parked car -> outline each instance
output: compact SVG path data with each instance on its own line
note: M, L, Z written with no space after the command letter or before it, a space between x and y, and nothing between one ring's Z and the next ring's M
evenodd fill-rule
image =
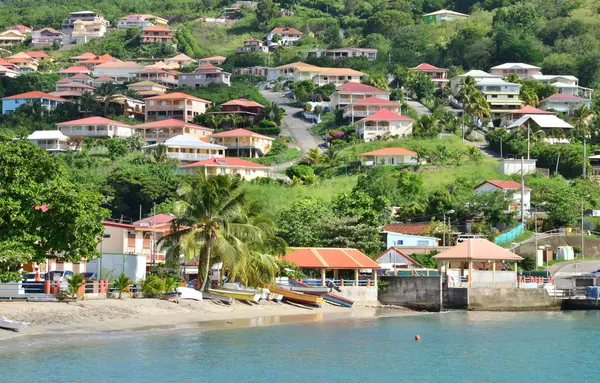
M23 276L23 282L35 282L36 280L36 273L34 272L30 273L28 273ZM39 275L39 281L43 281L44 279L44 275L45 274L41 273Z
M95 272L84 272L83 275L85 280L96 280L98 279Z
M47 278L51 281L59 281L61 282L65 281L75 274L73 271L65 270L54 270L56 271L51 271L48 273L51 275Z

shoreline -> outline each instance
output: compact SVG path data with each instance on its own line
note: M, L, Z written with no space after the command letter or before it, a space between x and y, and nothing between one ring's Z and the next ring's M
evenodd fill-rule
M68 303L22 302L0 302L0 315L12 319L31 323L20 332L0 331L0 342L16 338L77 334L90 334L128 332L174 329L191 329L214 330L257 327L284 324L315 322L345 318L371 318L392 316L396 317L418 315L423 313L395 307L361 306L350 308L327 305L321 308L313 308L283 303L265 302L250 304L234 301L230 306L206 300L199 302L182 300L179 304L156 299L128 299L118 300L87 300Z

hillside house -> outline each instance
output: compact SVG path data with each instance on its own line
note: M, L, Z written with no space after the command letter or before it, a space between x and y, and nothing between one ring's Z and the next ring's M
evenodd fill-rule
M526 105L521 108L517 110L512 111L501 117L501 121L500 126L506 126L510 125L525 115L555 115L554 112L542 110L528 105Z
M243 46L236 49L236 53L240 54L244 53L263 52L268 52L269 48L262 43L264 42L253 37L251 37L251 38L244 41L244 45Z
M379 264L383 271L383 274L387 274L391 273L395 274L397 270L416 269L422 269L424 267L404 252L403 252L401 247L390 246L378 256L374 260Z
M71 36L75 28L75 23L79 20L83 22L91 23L92 26L95 22L98 25L103 25L105 31L111 24L102 16L95 12L89 11L79 11L77 12L71 12L68 18L64 20L61 26L61 30L66 36Z
M474 187L474 193L479 194L500 191L506 195L511 202L507 207L507 211L510 212L520 211L521 201L521 184L515 181L493 180L487 180L482 183ZM531 205L531 189L525 186L524 189L524 198L523 200L525 213L529 212Z
M68 142L70 138L63 134L58 130L44 130L42 131L36 131L31 134L27 137L27 141L35 145L41 149L52 153L61 152L66 152L74 149Z
M455 76L449 80L450 85L452 92L457 93L463 88L464 82L468 77L472 77L476 82L486 79L501 79L500 76L490 74L486 72L479 70L472 70L463 74Z
M18 31L14 30L8 30L6 31L0 32L0 46L5 47L9 47L17 44L21 44L26 39L26 35Z
M236 100L231 100L220 105L220 111L210 113L217 114L229 114L240 115L244 116L246 120L250 117L252 117L256 120L260 120L263 116L263 112L264 106L256 102L244 99L234 99Z
M278 27L273 29L266 37L267 45L270 47L278 45L287 46L295 45L299 39L303 36L303 33L298 30L294 28L288 28L286 27L282 28ZM275 42L273 40L276 35L280 36L280 40Z
M108 138L129 137L133 135L133 128L129 125L121 122L108 119L101 117L88 117L81 119L58 123L56 125L63 134L69 137L75 136L80 137Z
M37 59L33 58L24 52L20 52L6 58L6 62L7 61L16 65L19 69L19 73L29 73L38 71L39 63Z
M143 147L150 150L160 145L166 146L167 152L167 156L172 159L176 159L185 163L201 161L214 158L223 158L225 157L224 153L225 147L220 145L212 144L190 135L179 135L170 138L160 143L151 144Z
M95 83L93 78L92 78L86 74L81 73L73 76L69 78L62 80L69 80L69 81L87 85L94 87Z
M142 66L134 62L119 62L109 61L94 66L93 71L93 76L96 77L108 76L115 80L117 83L130 82L134 81L138 78L138 74L145 70Z
M303 50L301 51L306 52L308 57L312 57L316 58L325 57L335 60L341 59L363 57L367 58L370 62L376 60L378 51L377 49L369 48L337 48L333 49L313 49Z
M158 121L160 120L175 119L193 123L194 118L199 115L205 113L207 108L211 105L211 102L179 92L146 98L145 101L146 122Z
M134 91L139 95L143 97L150 97L167 93L168 87L151 81L146 80L146 81L137 82L132 84L127 85L127 88Z
M79 19L73 22L73 28L71 32L70 38L70 43L79 44L84 44L94 39L99 39L104 38L107 32L107 21L100 19L86 21Z
M255 133L244 129L234 129L232 130L212 134L210 137L211 143L224 146L226 147L226 157L262 157L270 151L274 138Z
M72 77L79 74L90 75L92 74L92 71L87 68L88 67L82 66L71 66L67 68L55 72L59 75L66 77Z
M485 97L490 107L491 115L492 119L498 119L506 114L521 108L523 103L519 98L521 86L521 84L507 82L499 78L487 78L479 81L475 84L475 88L481 92Z
M165 120L155 121L133 126L137 133L142 136L146 144L150 145L163 142L174 137L181 136L181 135L193 137L206 142L210 141L210 136L213 132L212 129L175 119L167 119Z
M523 63L506 63L499 65L495 66L490 69L490 74L506 78L511 74L515 74L520 78L533 78L534 76L541 75L541 67Z
M557 89L557 93L562 94L569 94L575 96L587 98L591 98L593 89L579 86L578 79L577 77L569 75L533 75L532 78L541 82L555 86Z
M16 24L18 25L8 27L7 30L10 30L17 31L22 34L26 34L34 32L33 31L33 29L29 27L22 24Z
M445 86L448 81L447 77L447 69L443 68L439 68L432 65L425 63L423 63L413 68L409 68L410 71L421 72L426 73L436 85L441 88Z
M119 107L116 113L124 116L128 118L133 119L143 120L145 116L145 102L134 98L128 97L122 94L116 94L109 102L109 104Z
M99 56L95 54L90 52L86 52L82 54L77 56L71 57L70 56L70 60L78 62L85 61L86 61Z
M351 119L351 123L355 123L355 119L359 119L374 114L384 108L389 110L397 114L401 114L401 103L376 97L368 97L368 98L357 100L343 108L343 117Z
M313 81L316 86L321 86L329 84L334 84L339 85L344 84L350 82L360 83L365 73L353 69L347 68L321 68L321 70L313 77Z
M554 115L546 115L535 114L531 115L525 115L507 127L507 130L512 132L519 129L525 129L529 128L531 133L539 130L543 131L544 136L544 141L551 144L570 143L569 139L564 137L569 137L569 131L574 128L572 125ZM559 138L554 133L557 131L563 131Z
M4 115L13 112L22 105L31 104L35 101L39 101L45 110L52 111L60 104L64 102L68 102L68 100L46 93L38 91L33 91L2 98L2 114Z
M207 64L203 64L197 67L195 71L190 73L180 73L178 81L178 86L201 87L212 83L230 86L231 84L231 73L226 72L221 68L208 63Z
M5 77L10 78L14 78L18 76L19 76L18 68L15 70L9 68L1 64L0 65L0 78Z
M194 59L183 53L182 53L173 57L165 59L164 63L169 66L174 66L178 68L185 67L192 65L197 64L197 60Z
M215 65L220 65L226 61L227 57L223 56L209 56L211 57L207 57L199 59L197 61L199 65L203 64L208 63Z
M562 113L571 114L578 108L584 105L591 108L592 103L590 99L580 97L569 94L562 94L558 93L550 96L546 98L541 100L539 104L540 109L547 111L554 111Z
M165 86L169 88L174 88L178 86L179 80L180 72L174 70L168 69L163 69L158 66L145 66L141 71L137 73L137 81L151 81L160 85Z
M362 160L362 164L366 166L391 165L414 165L418 164L417 159L417 153L413 151L403 148L398 147L394 148L385 148L363 153L361 154Z
M239 175L242 179L249 180L260 177L270 177L271 173L269 167L262 165L238 158L213 158L182 166L180 169L183 174L195 174L199 172L204 174L206 176L221 174L227 174L233 176Z
M445 22L449 22L467 18L469 15L445 9L442 9L437 11L429 13L423 15L423 21L426 23Z
M172 43L173 39L173 34L171 29L167 27L159 25L149 27L145 28L142 32L141 40L141 44L164 43Z
M52 28L45 28L33 31L32 34L31 46L36 47L52 47L56 41L57 46L62 46L65 35L63 33Z
M330 98L330 105L334 108L343 108L357 101L372 98L378 98L384 100L389 100L389 91L383 90L367 85L359 83L350 82L337 86L336 91Z
M120 29L136 28L142 30L151 26L158 25L167 26L168 20L160 17L149 14L133 14L122 17L117 24L117 28Z
M43 51L30 51L26 53L31 57L35 59L40 63L45 63L54 62L54 57L51 55Z
M360 140L367 142L372 141L378 137L385 135L402 137L411 134L412 132L413 119L392 112L384 108L372 115L362 119L353 124L356 128L357 134Z

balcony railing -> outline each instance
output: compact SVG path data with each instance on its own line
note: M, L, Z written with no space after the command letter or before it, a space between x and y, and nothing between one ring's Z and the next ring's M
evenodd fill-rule
M186 153L182 153L170 152L167 154L169 158L183 160L188 160L199 161L217 157L219 157L213 154L208 154Z
M52 144L39 143L35 144L41 149L46 150L62 150L66 151L71 149L70 148L68 145L64 144Z
M67 130L63 131L63 134L69 135L82 136L109 136L111 137L115 134L111 131L103 130L92 131L77 129L73 129L71 130Z
M168 111L179 110L183 110L185 109L185 105L148 105L147 110L150 111Z

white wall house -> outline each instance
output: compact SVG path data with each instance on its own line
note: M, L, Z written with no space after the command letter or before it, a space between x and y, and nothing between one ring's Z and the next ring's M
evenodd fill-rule
M361 154L363 165L369 166L388 165L395 165L406 164L417 165L417 153L404 148L384 148L378 150L367 152Z
M27 136L27 140L31 143L37 146L41 149L50 152L65 152L73 149L68 143L69 137L63 134L58 130L45 130L43 131L36 131L31 134Z
M132 136L133 132L133 128L129 125L121 122L108 119L101 117L90 117L86 118L64 122L56 124L60 131L67 136L107 138L128 137Z
M521 184L515 181L493 180L487 180L473 188L474 192L478 194L499 191L503 192L512 201L507 208L507 211L511 212L516 211L520 211L521 199ZM530 210L531 193L531 189L525 186L524 189L524 209L526 213Z

